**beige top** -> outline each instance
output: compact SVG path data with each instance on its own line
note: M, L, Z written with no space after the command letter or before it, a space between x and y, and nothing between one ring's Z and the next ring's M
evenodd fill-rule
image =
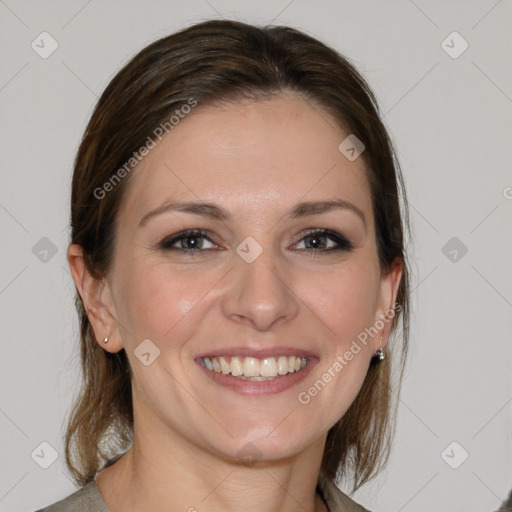
M94 479L83 487L66 498L47 507L35 512L111 512L104 501ZM369 512L367 509L357 504L334 485L329 482L324 482L322 488L326 504L330 512Z

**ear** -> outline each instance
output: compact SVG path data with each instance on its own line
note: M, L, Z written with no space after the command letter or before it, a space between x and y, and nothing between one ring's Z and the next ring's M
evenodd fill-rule
M380 348L385 349L388 343L389 337L396 313L396 309L395 304L399 286L401 281L403 266L403 261L399 258L397 258L388 272L382 276L380 286L379 296L376 313L375 324L379 331L373 338L373 351L375 352Z
M107 351L113 353L120 351L123 347L118 325L110 287L106 279L98 279L92 276L86 267L83 255L83 249L81 245L75 244L71 244L68 248L67 253L67 257L73 279L77 290L82 300L97 341L100 346ZM108 344L103 341L105 337L108 337Z

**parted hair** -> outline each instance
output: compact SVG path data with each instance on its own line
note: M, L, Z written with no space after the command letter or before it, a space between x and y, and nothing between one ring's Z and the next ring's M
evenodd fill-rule
M198 23L154 42L135 55L112 79L99 99L86 128L74 162L71 197L71 243L82 245L86 269L97 279L105 279L111 267L116 239L116 220L130 179L121 180L104 193L97 192L119 171L150 138L155 138L155 130L192 101L198 106L236 102L244 99L263 100L281 92L290 91L300 95L329 120L358 138L366 146L362 155L369 184L375 222L376 242L381 271L386 274L399 261L402 265L402 275L396 298L396 309L385 359L372 358L362 388L348 410L328 432L319 476L334 483L347 482L353 491L377 475L387 463L395 428L397 401L406 361L409 333L409 274L406 253L406 235L409 229L408 207L404 182L395 150L381 117L379 106L371 89L353 64L338 52L304 32L285 26L255 26L230 20L212 20ZM97 341L78 290L75 299L80 328L81 384L68 418L65 439L66 463L76 483L81 486L92 480L98 472L129 448L133 438L132 374L124 349L116 353L106 352Z

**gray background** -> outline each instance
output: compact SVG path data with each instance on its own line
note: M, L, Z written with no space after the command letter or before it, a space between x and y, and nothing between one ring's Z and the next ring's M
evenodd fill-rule
M512 425L511 340L512 300L511 45L512 1L359 1L263 0L243 2L231 0L156 1L152 2L79 0L47 2L0 0L0 35L2 62L0 73L0 107L2 115L0 213L2 244L0 272L1 357L0 418L0 511L29 511L55 501L76 490L63 467L63 424L78 383L78 327L73 306L74 289L65 256L68 239L68 205L72 163L82 132L100 93L124 62L148 43L194 22L223 17L258 23L288 24L307 31L351 58L374 88L398 150L408 189L413 233L413 319L410 357L399 410L397 434L388 470L354 496L371 511L420 512L493 511L512 486ZM58 49L45 60L30 45L45 30L58 42ZM470 46L459 58L450 57L441 42L456 30ZM41 442L48 442L58 453L58 459L45 470L30 455L41 452ZM50 239L57 252L45 254L43 237ZM459 52L462 41L453 38L445 42ZM456 470L449 466L461 463L462 448L470 455ZM457 246L442 249L453 236ZM454 441L458 443L453 450L443 451ZM462 257L461 243L469 250Z

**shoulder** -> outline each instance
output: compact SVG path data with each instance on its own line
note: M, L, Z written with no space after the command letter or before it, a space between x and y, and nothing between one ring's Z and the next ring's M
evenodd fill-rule
M331 512L370 512L370 511L357 503L345 494L334 484L325 480L322 483L322 490L327 503Z
M62 500L37 511L35 512L88 512L92 510L96 512L110 512L103 500L94 480L92 480L83 487Z

